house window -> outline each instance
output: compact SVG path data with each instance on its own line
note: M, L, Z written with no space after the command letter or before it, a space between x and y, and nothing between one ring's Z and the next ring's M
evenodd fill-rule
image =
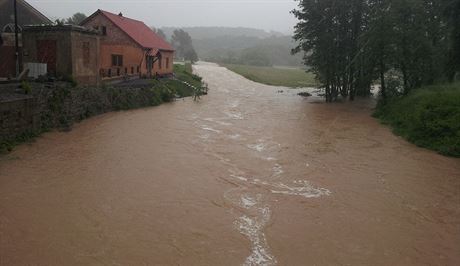
M162 69L162 58L160 57L158 61L159 63L159 69Z
M131 67L131 74L134 74L134 67Z
M112 55L112 66L123 66L123 56L121 55Z
M83 64L86 67L88 67L90 62L90 47L89 42L83 42L82 46Z
M169 57L167 57L166 60L166 69L169 69Z
M107 30L106 26L102 26L102 33L104 36L107 35Z

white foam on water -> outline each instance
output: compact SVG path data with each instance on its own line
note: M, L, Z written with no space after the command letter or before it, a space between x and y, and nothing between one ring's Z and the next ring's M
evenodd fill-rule
M235 112L229 111L225 111L224 114L228 116L230 118L236 120L242 120L243 118L243 114L242 116L241 112Z
M234 134L232 135L228 135L229 138L235 140L239 139L241 136L240 134Z
M242 197L241 195L241 204L244 208L248 209L252 207L257 204L257 200L247 195L243 195Z
M230 103L230 107L233 108L235 108L239 106L240 104L240 102L238 101L232 101L234 102Z
M206 125L202 125L202 127L200 127L204 130L209 131L216 133L221 133L221 131L219 130L217 130L213 128Z
M210 122L211 122L224 126L231 126L232 124L232 123L221 121L218 120L213 118L206 118L203 120Z
M247 145L247 147L253 150L255 150L259 152L261 152L265 149L265 145L262 143L258 143L260 144L251 144Z
M242 216L235 222L238 229L242 234L248 237L252 245L251 250L251 254L247 258L243 265L251 266L260 265L276 265L277 262L274 256L270 254L270 252L263 230L270 218L270 209L267 207L257 209L259 216L255 217L251 217L244 215Z
M273 174L274 172L273 176L279 176L284 173L284 171L281 165L278 164L274 164L276 165L272 168Z
M330 190L323 188L316 188L311 185L308 181L300 180L298 181L294 181L295 186L289 186L282 183L270 184L275 188L271 190L272 193L277 194L283 194L288 195L301 196L307 198L317 198L323 196L327 196L331 194Z
M230 175L231 177L237 179L241 181L248 181L248 179L244 177L236 175L232 175L234 174Z
M269 157L265 158L265 160L270 161L275 161L278 159L276 158L272 157Z
M195 113L193 113L190 117L191 120L195 120L199 118L199 116Z
M210 135L208 134L203 134L198 137L205 140L209 139Z

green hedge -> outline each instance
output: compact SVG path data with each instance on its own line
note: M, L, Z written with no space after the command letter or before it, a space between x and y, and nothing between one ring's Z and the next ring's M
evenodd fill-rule
M395 133L405 138L416 145L437 151L442 154L456 157L460 157L460 83L440 85L431 86L415 90L406 96L398 97L389 100L387 104L378 106L374 116L379 118L383 122L389 124L393 128Z

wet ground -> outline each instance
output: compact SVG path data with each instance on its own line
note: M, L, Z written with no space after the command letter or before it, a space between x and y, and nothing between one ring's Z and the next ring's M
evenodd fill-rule
M460 265L460 160L446 157L417 147L392 134L390 130L370 116L373 103L369 100L338 104L321 104L319 98L298 96L296 91L253 83L223 68L203 63L195 68L209 85L210 93L199 102L187 99L153 108L106 114L84 121L68 133L51 132L42 136L35 143L22 145L9 155L0 157L0 265L341 265Z

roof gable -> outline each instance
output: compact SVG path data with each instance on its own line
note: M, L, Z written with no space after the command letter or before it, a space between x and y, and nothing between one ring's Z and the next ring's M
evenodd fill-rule
M99 10L82 22L81 25L83 25L88 21L94 16L98 14L102 14L104 16L110 21L124 32L138 44L142 47L148 49L161 50L174 51L173 47L154 32L146 25L141 21L136 20L118 15L105 11L99 9Z
M44 15L24 0L17 0L18 16L18 23L20 26L29 25L52 24L52 21L50 20ZM13 6L14 2L11 0L0 0L0 28L9 23L14 23L13 15L14 11Z

